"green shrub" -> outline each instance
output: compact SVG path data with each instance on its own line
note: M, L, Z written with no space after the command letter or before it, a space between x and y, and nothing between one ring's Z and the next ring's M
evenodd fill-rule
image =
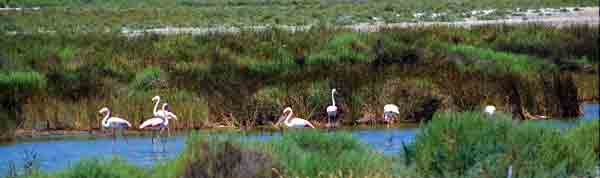
M384 175L390 172L389 161L380 154L373 151L370 147L356 139L349 133L336 132L334 133L326 133L319 131L293 131L285 133L281 139L275 139L266 144L266 151L272 154L275 158L285 169L283 173L289 177L328 177L331 175L338 175L344 177L351 176L360 177L378 174Z
M525 55L521 55L503 52L499 52L489 49L479 48L467 45L447 45L448 52L453 53L457 53L465 56L467 60L471 60L473 61L455 60L455 64L462 70L481 70L485 72L493 73L495 72L508 73L523 74L523 75L556 69L556 66L547 62L542 59Z
M597 134L591 134L593 129L598 129L596 124L585 124L576 128L565 131L541 125L535 121L529 121L516 125L506 116L495 116L491 117L477 112L467 112L465 113L449 113L437 114L431 123L423 127L421 131L417 136L415 144L417 172L426 177L480 177L486 175L493 177L505 177L509 166L513 166L513 174L522 177L552 177L589 176L597 162L593 149L597 141Z
M43 89L46 85L46 80L45 76L37 72L10 72L4 74L0 73L0 91L12 91L22 93L33 90L38 89Z
M136 74L133 83L131 84L132 88L139 90L149 90L158 86L159 86L161 78L162 70L161 72L160 68L154 67L148 67L150 68L146 68L142 71Z

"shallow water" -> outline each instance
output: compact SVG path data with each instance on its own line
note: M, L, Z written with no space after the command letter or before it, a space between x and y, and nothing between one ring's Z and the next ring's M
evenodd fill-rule
M39 165L42 170L59 170L83 158L118 156L134 164L145 166L151 165L158 161L172 159L183 149L185 141L185 134L181 134L164 139L164 143L153 145L149 136L144 136L128 137L128 144L120 139L114 144L110 138L102 137L62 138L54 138L51 140L39 140L21 141L17 143L4 145L0 145L0 177L6 174L10 163L13 162L18 166L22 164L26 152L34 152L38 154L39 158ZM419 128L361 128L359 129L339 129L342 131L349 131L358 139L370 145L375 149L386 154L391 155L399 154L401 152L402 142L409 142L413 140ZM600 109L600 104L589 104L584 106L584 118L577 121L542 121L556 127L573 127L579 122L588 122L595 118L599 118L598 112ZM254 140L267 140L279 136L279 132L259 132L248 134L247 139Z

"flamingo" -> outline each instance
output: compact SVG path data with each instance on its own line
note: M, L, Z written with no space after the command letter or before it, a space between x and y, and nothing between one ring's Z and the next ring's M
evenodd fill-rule
M487 105L484 109L484 113L489 114L487 115L492 116L494 113L496 109L496 107L492 105Z
M385 122L389 123L393 122L393 115L396 114L400 114L398 105L393 104L388 104L384 105L384 110L383 117Z
M285 119L281 119L275 124L278 125L283 121L283 122L287 127L292 128L307 128L305 127L315 128L309 121L299 118L292 118L293 114L292 108L290 107L288 107L284 109L283 114L284 114L288 113Z
M328 125L332 125L330 123L332 119L335 120L337 116L337 109L338 109L336 105L335 104L335 99L334 95L336 91L336 89L332 89L331 92L332 105L328 106L326 109L326 111L328 115Z
M104 118L102 119L101 123L104 128L108 128L112 129L113 140L113 144L116 140L116 136L115 129L118 129L122 131L122 129L129 128L132 126L127 120L120 118L116 117L112 117L110 110L106 107L104 107L99 110L100 115L101 114L105 114ZM127 138L126 138L125 134L122 134L126 142L127 142Z
M161 110L158 110L158 106L160 102L160 96L154 96L152 99L155 103L153 110L153 117L145 121L140 125L140 129L149 128L153 129L158 131L157 138L158 136L160 140L160 135L166 127L169 137L170 135L170 130L168 126L169 120L169 119L173 119L177 120L177 116L168 110L168 104L164 103ZM152 139L152 143L154 143L154 136Z
M154 96L152 99L155 103L153 110L153 115L159 117L167 118L169 117L173 118L177 120L177 116L168 110L168 104L166 103L163 104L162 109L158 110L158 106L160 102L160 96Z

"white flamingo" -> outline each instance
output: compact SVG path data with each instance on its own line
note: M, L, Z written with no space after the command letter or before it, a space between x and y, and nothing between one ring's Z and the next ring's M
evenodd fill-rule
M275 124L278 125L283 121L283 122L287 127L292 128L307 128L305 127L315 128L309 121L299 118L292 118L293 114L292 108L290 107L288 107L284 109L283 114L287 114L285 118L286 119L281 119Z
M496 109L496 107L492 105L487 105L484 109L484 113L491 115L489 116L493 115Z
M384 110L383 117L385 122L389 123L393 122L393 114L400 114L398 105L392 104L387 104L385 105L384 106Z
M168 126L169 122L169 119L173 119L177 120L177 119L176 115L169 111L167 107L168 107L168 103L164 103L161 110L158 110L158 105L160 101L160 96L156 96L151 99L156 102L153 111L153 117L145 121L140 125L139 129L149 128L159 132L157 136L159 140L161 135L164 129L167 129L168 134L170 137L170 130ZM155 137L153 136L152 141L153 144L154 142ZM153 131L153 135L156 134Z
M177 116L168 110L167 106L169 105L166 103L163 104L162 109L158 110L158 106L160 102L160 96L154 96L152 99L155 103L153 110L153 115L157 117L169 118L170 117L172 119L176 119L177 121Z
M99 113L104 114L105 114L104 118L102 119L101 123L104 128L107 128L112 129L113 140L113 144L116 140L116 136L115 129L118 129L122 131L122 129L129 128L132 126L129 122L124 119L116 117L112 117L110 110L106 107L104 107L99 110ZM127 138L126 138L125 134L122 133L123 136L126 142L127 142Z
M326 111L328 115L328 124L330 124L331 120L335 120L337 116L337 109L338 109L335 103L335 99L334 94L336 93L336 89L332 89L331 92L332 105L328 106L326 109Z

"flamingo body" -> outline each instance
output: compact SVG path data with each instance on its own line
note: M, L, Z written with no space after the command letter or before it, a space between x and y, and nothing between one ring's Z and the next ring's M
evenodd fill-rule
M393 104L387 104L385 105L384 106L384 113L387 112L392 112L398 114L400 114L399 109L399 107L397 105Z
M284 125L285 125L290 128L305 128L309 127L311 128L315 128L313 124L312 125L309 121L299 118L292 118L293 114L291 107L286 107L288 108L284 109L283 114L288 113L284 120L283 120ZM279 124L283 121L282 120L281 120L276 123Z
M149 119L145 121L141 124L139 128L141 129L148 128L160 128L165 127L168 125L168 121L162 118L156 117Z
M104 127L107 128L120 128L118 129L126 128L130 128L132 125L126 120L121 118L115 117L112 117L108 118L106 124L104 124Z
M484 109L484 113L491 115L493 115L496 109L496 107L491 105L487 105Z

